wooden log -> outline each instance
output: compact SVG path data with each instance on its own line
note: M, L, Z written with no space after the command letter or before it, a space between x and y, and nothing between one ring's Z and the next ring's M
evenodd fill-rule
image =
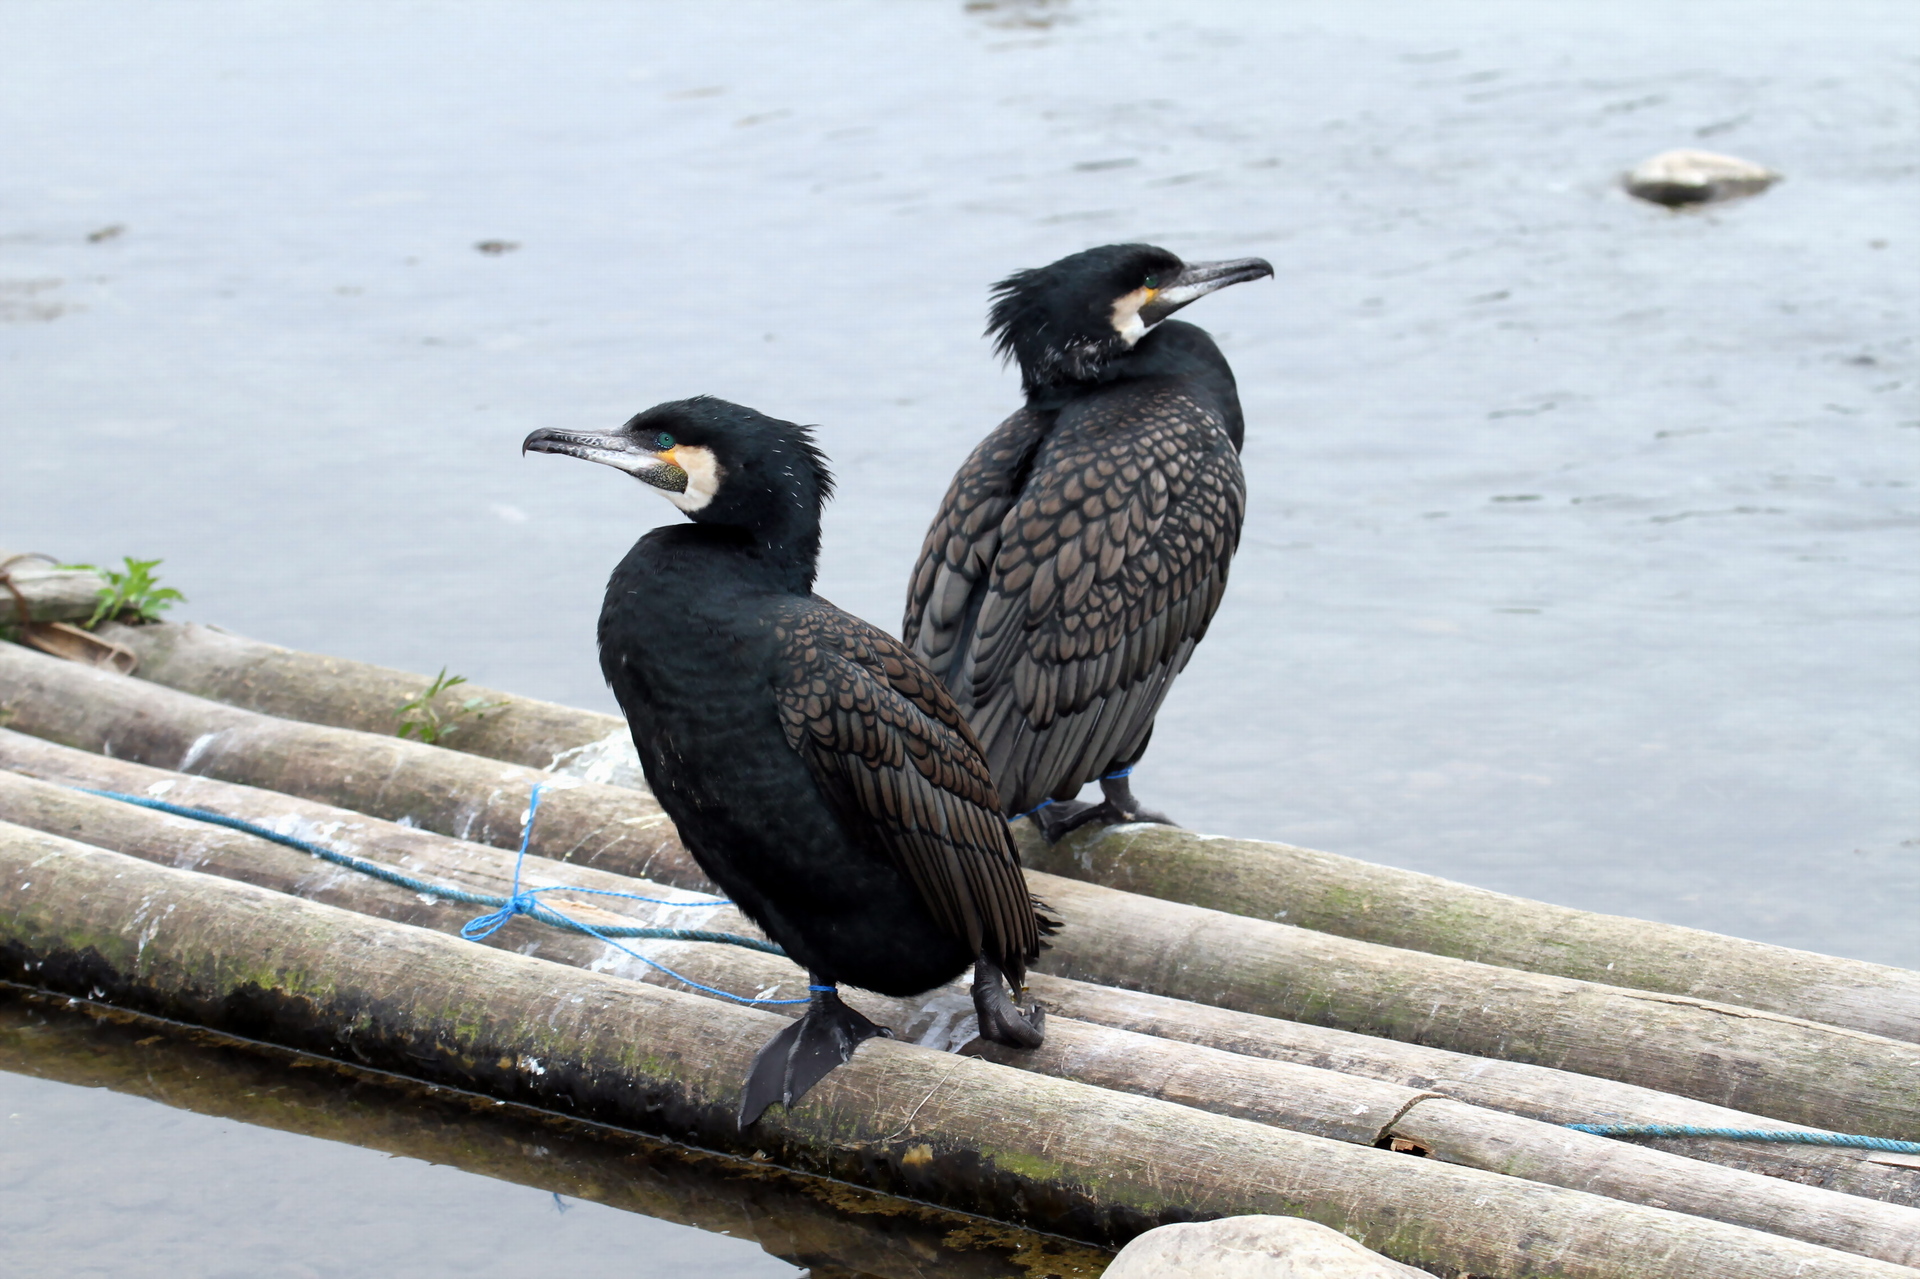
M1032 868L1129 891L1384 944L1496 965L1761 1009L1910 1041L1920 1041L1920 972L1761 943L1690 928L1556 906L1359 860L1282 844L1208 836L1152 823L1082 830L1050 847L1027 822L1016 827L1024 863Z
M1773 1011L1899 1039L1920 1041L1920 973L1674 926L1550 905L1347 857L1280 844L1221 838L1153 825L1087 829L1050 848L1026 822L1015 824L1028 867L1114 888L1383 944L1502 966ZM141 654L140 677L208 698L282 717L379 732L392 732L392 708L426 685L426 677L267 645L201 626L163 625L113 630L112 635ZM624 724L618 718L477 690L487 701L506 701L509 709L444 743L456 749L542 768L563 755L569 771L590 780L642 786L627 758Z
M293 797L98 756L0 729L0 770L60 784L52 789L14 784L0 771L0 819L181 868L235 877L307 898L443 931L456 930L477 908L451 907L207 823L174 819L63 789L81 787L150 796L266 826L422 877L501 897L511 890L504 852ZM1742 1128L1793 1127L1773 1120L1589 1076L1478 1058L1035 973L1034 993L1059 1018L1374 1079L1408 1089L1393 1106L1429 1092L1550 1123L1631 1122ZM1676 1154L1865 1197L1920 1207L1920 1178L1868 1162L1858 1152L1801 1145L1672 1139L1660 1146ZM800 994L804 975L778 959L748 954L733 957L710 946L649 943L643 951L694 978L780 998ZM537 926L514 925L493 935L491 945L661 984L678 984L611 947ZM963 993L949 990L929 999L886 1001L857 992L849 998L917 1043L953 1043L949 1028L972 1007ZM566 912L597 926L634 922L751 932L737 913L659 908L588 897L566 899ZM668 891L638 880L530 857L526 884L561 883L657 896ZM1305 1120L1285 1124L1329 1135L1314 1124L1326 1085L1315 1079L1305 1101ZM1051 1052L1038 1058L1008 1057L1023 1068L1046 1070L1072 1058ZM1121 1076L1071 1076L1134 1092ZM1185 1062L1155 1045L1155 1057L1176 1069ZM1180 1099L1207 1109L1209 1104L1189 1093Z
M1007 1065L1362 1145L1402 1138L1446 1161L1604 1193L1611 1197L1706 1216L1904 1264L1920 1263L1920 1212L1718 1167L1513 1116L1485 1112L1420 1090L1078 1022L1054 1009L1046 1045L1028 1054L978 1044L979 1054ZM170 816L8 772L0 772L0 818L165 864L222 875L369 914L456 933L475 908L432 904L417 893L333 867L293 850L218 826ZM297 813L302 838L329 829L327 844L452 887L499 895L507 891L507 858L498 852L329 810ZM804 990L805 974L779 958L725 947L682 945L668 962L723 987L789 997ZM493 934L492 944L525 950L530 940L543 958L661 983L661 974L588 937L527 925ZM869 1015L924 1044L928 1028L944 1037L954 1009L971 1009L965 991L954 988L927 1000L893 1000L852 992L849 999ZM196 803L244 820L287 826L289 800L219 783L180 779ZM529 868L530 883L562 883L658 895L654 886L542 860ZM659 925L670 912L609 899L606 906L639 921ZM565 900L568 914L585 915L576 898ZM1429 1118L1429 1100L1445 1106Z
M1468 1053L1570 1069L1816 1127L1910 1140L1920 1133L1920 1046L1762 1012L1470 963L1129 894L1035 872L1029 882L1068 922L1040 966L1059 975ZM67 745L294 794L495 846L516 847L527 795L546 775L396 739L275 719L0 645L0 721ZM534 847L544 855L689 888L707 887L655 802L622 788L578 783L545 801Z
M227 880L163 867L19 827L0 826L0 976L529 1104L729 1151L763 1151L776 1163L934 1202L965 1205L1108 1245L1167 1221L1273 1211L1318 1220L1401 1262L1452 1271L1586 1279L1913 1275L1909 1268L1687 1215L1310 1136L881 1039L869 1042L794 1109L777 1111L743 1134L733 1124L745 1067L779 1018L491 949Z
M141 677L195 695L269 715L384 735L397 733L401 706L429 688L431 677L370 664L287 649L198 624L162 623L135 627L107 624L101 632L139 655ZM563 769L586 780L645 788L623 719L462 683L435 700L453 728L436 743L454 750L547 770ZM472 698L492 709L453 718L458 705Z
M0 1071L144 1098L180 1110L368 1149L759 1243L769 1254L821 1276L852 1274L887 1279L1005 1279L1023 1252L1046 1257L1048 1266L1065 1275L1095 1276L1109 1256L1087 1245L771 1167L765 1163L683 1148L639 1135L240 1039L80 1001L0 984Z

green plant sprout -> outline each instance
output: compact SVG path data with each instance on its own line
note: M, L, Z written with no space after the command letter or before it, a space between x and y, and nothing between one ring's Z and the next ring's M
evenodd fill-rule
M123 556L126 572L100 568L89 564L61 564L59 568L97 572L109 583L97 593L98 604L92 616L83 625L89 631L107 618L119 619L130 613L133 623L158 622L161 612L186 598L176 589L158 586L158 578L151 571L164 560L158 559L143 561Z
M416 739L426 744L437 744L440 740L460 727L459 721L470 715L481 716L486 712L507 705L504 701L490 703L479 697L466 698L450 713L444 715L436 703L441 694L467 681L464 676L448 674L444 666L425 690L399 707L396 713L399 720L397 737Z

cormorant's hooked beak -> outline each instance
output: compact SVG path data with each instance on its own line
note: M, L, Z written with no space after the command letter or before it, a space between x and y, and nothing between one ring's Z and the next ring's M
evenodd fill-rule
M660 453L644 449L628 435L579 433L543 428L533 432L523 441L522 452L528 451L561 454L611 466L657 488L674 493L686 493L689 473L676 464L671 451Z
M1166 318L1182 307L1210 293L1234 284L1275 275L1272 266L1261 258L1247 258L1227 261L1188 264L1177 277L1157 290L1139 310L1139 319L1147 326Z

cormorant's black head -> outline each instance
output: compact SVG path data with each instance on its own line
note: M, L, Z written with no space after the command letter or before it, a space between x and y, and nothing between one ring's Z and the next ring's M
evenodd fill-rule
M1271 265L1259 258L1187 264L1168 251L1146 244L1104 246L1074 254L1041 268L1013 273L994 287L988 330L1001 354L1018 360L1027 392L1067 383L1096 381L1107 364L1125 355L1152 325L1204 295L1226 286L1274 274Z
M634 416L616 431L600 435L543 428L527 436L522 450L564 454L612 466L650 485L697 522L744 527L770 542L798 538L817 547L820 507L831 494L833 481L824 455L815 444L809 428L766 416L750 408L704 396L659 404Z

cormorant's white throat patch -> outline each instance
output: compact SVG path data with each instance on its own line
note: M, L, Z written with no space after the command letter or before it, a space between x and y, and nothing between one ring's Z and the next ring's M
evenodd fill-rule
M703 510L713 499L724 475L711 450L702 446L679 445L671 451L674 463L687 474L687 482L684 492L661 490L663 496L683 511L691 513Z
M1141 309L1155 297L1157 291L1143 286L1119 298L1114 302L1111 315L1112 327L1129 348L1134 345L1146 331L1147 326L1140 316Z

